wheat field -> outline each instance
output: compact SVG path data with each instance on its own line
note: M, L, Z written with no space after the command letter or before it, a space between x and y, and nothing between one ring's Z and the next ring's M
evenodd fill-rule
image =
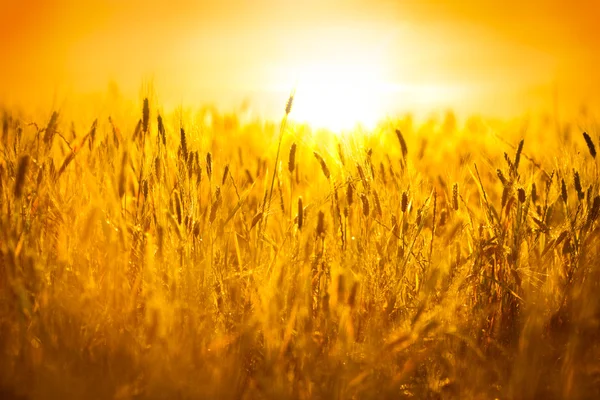
M600 398L600 184L596 149L600 144L592 124L586 132L575 124L556 125L551 119L494 121L473 117L460 125L452 115L418 124L408 116L382 122L372 131L357 130L338 137L291 121L294 103L282 104L282 123L242 122L234 115L162 112L152 99L143 98L137 111L118 116L68 117L58 111L28 119L15 110L3 109L0 166L0 397L10 399L462 399Z

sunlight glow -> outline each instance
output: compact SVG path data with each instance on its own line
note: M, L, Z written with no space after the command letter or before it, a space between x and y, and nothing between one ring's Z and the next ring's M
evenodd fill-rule
M348 60L342 61L305 64L297 70L296 90L292 118L299 122L307 123L314 127L327 129L335 133L353 129L358 125L372 130L380 120L399 109L410 109L415 111L446 107L458 101L472 89L461 85L452 85L441 83L397 83L387 77L384 63L370 62L359 62ZM278 87L282 90L290 85Z
M385 94L391 87L384 79L384 75L378 65L369 63L350 63L337 62L306 65L299 71L293 119L336 132L347 129L353 129L358 122L368 128L374 127L378 119L382 117L381 113Z

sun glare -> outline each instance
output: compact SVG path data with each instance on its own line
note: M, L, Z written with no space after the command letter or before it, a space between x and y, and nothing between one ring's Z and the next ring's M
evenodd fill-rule
M338 61L306 64L297 70L296 91L292 119L305 123L317 128L324 128L336 133L354 129L358 125L371 130L388 114L392 114L398 109L406 109L415 112L447 107L454 103L465 99L465 95L473 89L460 84L452 85L444 82L410 83L394 81L387 76L384 63L366 62ZM290 86L279 86L282 91Z
M328 129L334 132L351 129L360 124L371 129L381 117L385 93L392 87L386 81L382 69L377 64L369 63L336 62L334 63L318 63L306 65L298 71L296 94L296 98L294 106L294 119L299 121L306 122L314 126Z

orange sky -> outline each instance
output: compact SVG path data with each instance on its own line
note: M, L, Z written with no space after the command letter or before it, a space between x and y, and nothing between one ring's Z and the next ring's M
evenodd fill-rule
M0 102L46 101L106 90L109 81L114 81L125 96L137 97L143 81L153 80L159 102L166 106L191 105L212 100L227 108L247 98L268 117L278 117L291 87L298 85L298 113L307 119L324 108L345 107L353 116L370 107L383 113L408 109L448 107L491 114L507 114L551 103L553 88L557 88L560 103L576 109L580 104L597 105L600 89L600 29L596 20L600 12L600 2L593 0L556 1L514 1L491 2L471 0L432 1L317 1L257 0L251 1L131 0L127 1L3 0L0 4Z

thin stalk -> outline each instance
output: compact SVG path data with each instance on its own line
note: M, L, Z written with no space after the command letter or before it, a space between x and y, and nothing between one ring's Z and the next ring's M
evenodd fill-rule
M259 245L259 256L262 249L262 241L260 241L261 236L263 230L266 229L269 214L274 186L274 184L277 172L277 167L279 162L279 158L281 149L281 145L286 126L289 113L291 110L291 103L293 99L294 95L294 90L289 98L288 103L285 114L281 123L280 128L276 157L268 196L262 208L264 218L259 227L258 235Z

